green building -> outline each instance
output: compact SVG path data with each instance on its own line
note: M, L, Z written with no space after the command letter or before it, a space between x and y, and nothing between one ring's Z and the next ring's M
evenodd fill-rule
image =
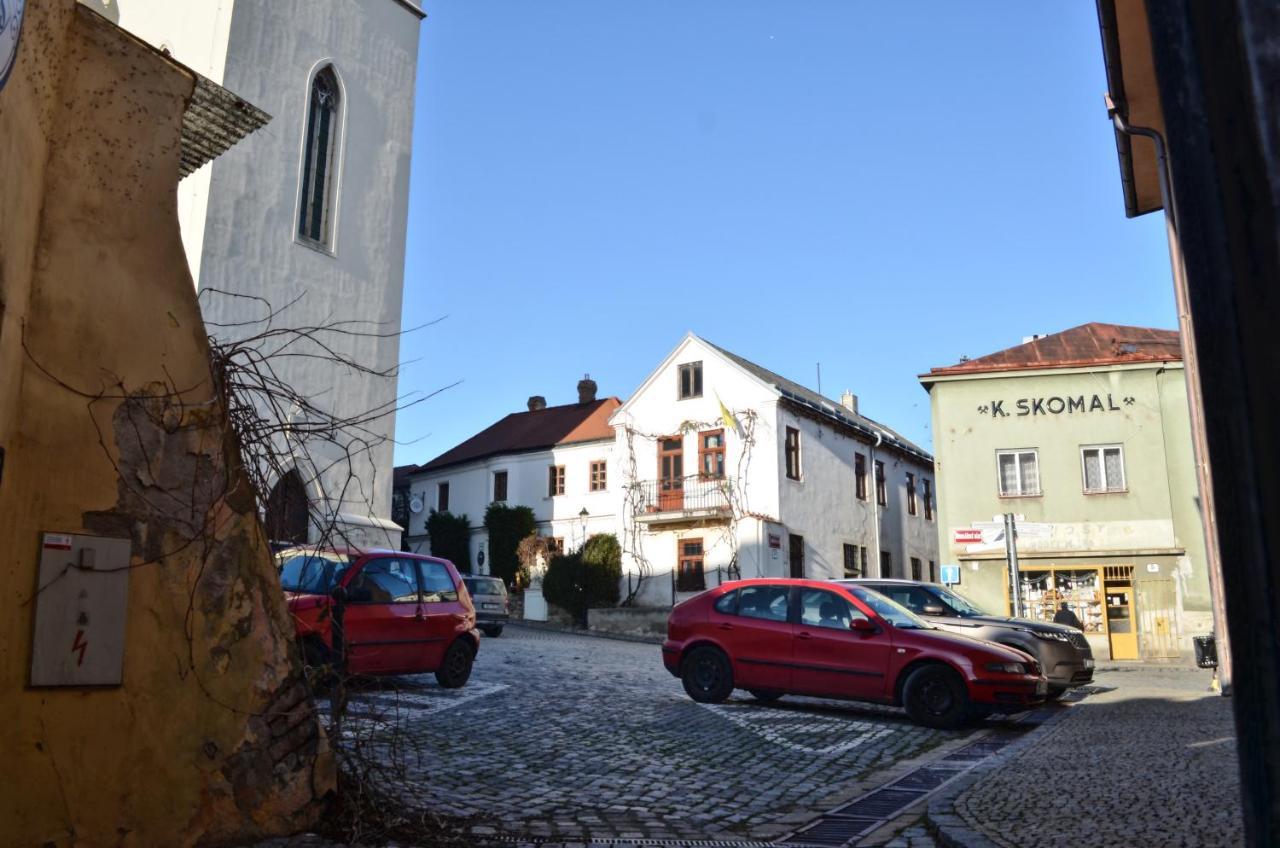
M1179 336L1173 331L1091 323L978 358L931 370L919 378L931 397L942 563L960 565L958 590L982 607L1050 621L1064 602L1079 618L1098 658L1187 661L1194 656L1190 637L1212 632L1210 593ZM1014 613L1002 515L1016 515L1021 611Z

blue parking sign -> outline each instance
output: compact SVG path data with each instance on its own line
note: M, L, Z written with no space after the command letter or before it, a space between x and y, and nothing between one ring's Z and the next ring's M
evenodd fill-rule
M960 583L960 566L955 564L944 564L940 566L941 583L948 585L955 585Z

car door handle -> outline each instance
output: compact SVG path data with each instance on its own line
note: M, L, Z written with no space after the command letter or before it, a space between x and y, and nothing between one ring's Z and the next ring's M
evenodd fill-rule
M425 620L425 615L424 611L420 608L418 608L415 614L416 620L420 621Z
M730 631L734 629L734 626L730 623L722 623L719 625L719 629L727 631Z
M811 634L807 632L800 632L797 634L797 638L802 639L808 640L812 638Z

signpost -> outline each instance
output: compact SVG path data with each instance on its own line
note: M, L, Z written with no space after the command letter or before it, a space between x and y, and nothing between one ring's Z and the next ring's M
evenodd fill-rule
M1013 617L1022 617L1022 607L1020 595L1020 578L1016 546L1016 537L1017 533L1015 515L1010 512L1003 516L1005 528L1004 534L1009 573L1012 586L1011 593L1013 608Z
M941 582L945 585L958 585L961 581L961 569L959 564L944 564L940 566L940 576Z

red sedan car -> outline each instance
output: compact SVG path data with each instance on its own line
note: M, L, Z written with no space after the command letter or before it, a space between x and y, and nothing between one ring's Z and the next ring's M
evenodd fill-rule
M903 706L914 721L931 727L952 728L977 715L999 709L1021 709L1044 701L1048 684L1034 658L1020 651L938 630L903 607L870 589L824 581L789 579L755 579L725 583L675 607L668 620L668 637L662 646L665 668L682 679L686 691L695 701L713 703L725 700L735 688L745 689L764 701L790 694L860 700Z
M338 653L335 643L334 615L341 604L346 670L350 674L371 675L434 672L440 685L453 689L466 684L479 646L475 609L461 578L451 562L433 557L386 550L324 549L297 549L277 553L281 582L305 657L310 665L328 665Z

